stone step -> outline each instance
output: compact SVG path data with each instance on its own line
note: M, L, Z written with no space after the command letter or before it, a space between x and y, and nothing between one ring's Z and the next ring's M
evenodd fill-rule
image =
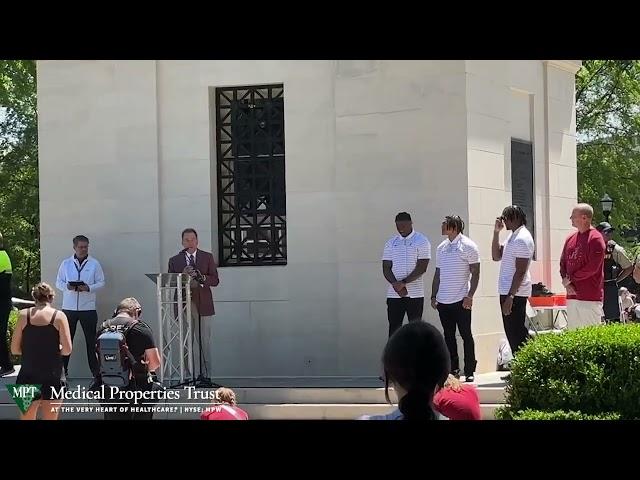
M344 389L322 388L234 388L238 404L386 404L384 388L352 388ZM480 403L504 403L504 388L496 387L477 387ZM396 401L395 394L390 390L390 397L392 401Z

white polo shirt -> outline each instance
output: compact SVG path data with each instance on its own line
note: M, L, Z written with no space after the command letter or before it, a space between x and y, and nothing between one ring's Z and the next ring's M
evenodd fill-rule
M431 246L429 241L426 236L414 230L406 238L398 234L391 238L385 245L382 260L387 260L392 262L392 271L396 279L400 281L407 277L415 268L419 259L431 259ZM424 298L424 284L423 275L416 280L407 284L408 297L413 298ZM401 298L389 283L387 294L387 298Z
M510 234L504 246L500 268L498 289L500 295L508 295L516 269L516 258L525 258L532 259L535 248L533 239L530 233L525 226L521 226ZM527 271L521 284L515 296L528 297L531 295L531 277L528 267Z
M440 271L440 284L436 297L437 303L448 304L453 304L461 301L468 295L470 287L470 265L480 263L478 246L470 239L462 234L458 234L452 242L447 238L437 247L436 254L436 266Z

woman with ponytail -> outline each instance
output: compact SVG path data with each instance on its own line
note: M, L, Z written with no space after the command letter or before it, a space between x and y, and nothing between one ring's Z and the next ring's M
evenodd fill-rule
M399 401L397 410L387 415L365 416L360 419L381 420L432 420L447 419L435 411L433 404L434 393L446 382L450 367L450 357L442 334L434 326L422 321L415 321L407 324L396 331L388 341L383 354L383 363L385 374L385 393L387 400L391 403L389 396L389 384L393 386Z
M43 420L57 420L61 400L54 396L54 389L60 390L67 385L63 369L63 356L71 353L72 345L69 325L65 314L52 306L55 294L53 288L45 283L37 283L32 290L32 296L35 302L35 307L21 310L17 324L12 337L11 348L13 355L21 355L21 365L16 384L41 384L40 390L34 398L28 409L22 416L22 420L36 420L39 409Z

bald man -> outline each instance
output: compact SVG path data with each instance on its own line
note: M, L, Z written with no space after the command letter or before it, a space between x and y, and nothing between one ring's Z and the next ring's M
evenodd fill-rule
M566 239L560 261L560 274L567 293L567 316L568 328L574 329L590 325L597 325L602 323L604 313L602 306L604 294L603 290L605 243L601 234L591 225L593 217L593 209L589 204L580 203L574 207L570 218L573 226L578 229Z

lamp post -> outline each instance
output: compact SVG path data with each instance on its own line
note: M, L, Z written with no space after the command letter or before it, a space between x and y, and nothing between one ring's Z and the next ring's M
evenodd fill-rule
M613 207L614 201L606 192L600 201L602 211L605 217L605 221L609 223L609 218Z

